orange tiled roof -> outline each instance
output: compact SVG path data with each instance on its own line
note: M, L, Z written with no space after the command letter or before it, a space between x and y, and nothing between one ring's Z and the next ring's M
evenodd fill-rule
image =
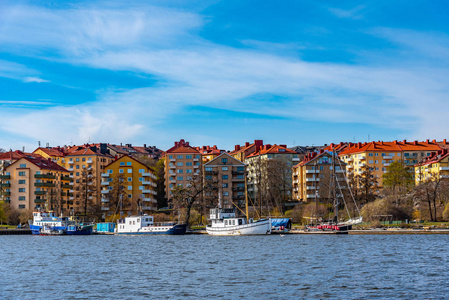
M348 148L338 154L341 155L360 153L368 151L380 151L391 152L414 151L436 151L441 150L440 146L436 143L430 142L428 140L425 142L420 142L416 141L412 142L408 142L404 140L405 141L401 141L383 142L383 141L364 143L349 143Z
M169 152L171 153L200 153L199 151L194 148L190 146L182 146L172 151ZM167 152L168 154L168 151Z
M31 153L25 153L21 151L17 150L15 151L11 151L3 153L0 153L0 160L17 160L24 157L33 157L42 158L42 156L37 154Z
M48 148L40 147L33 151L33 153L34 153L39 150L40 150L50 156L57 157L62 157L65 155L64 150L64 149L59 147L55 148Z

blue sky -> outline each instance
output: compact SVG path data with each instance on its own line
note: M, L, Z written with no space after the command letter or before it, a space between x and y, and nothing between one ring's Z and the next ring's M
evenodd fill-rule
M307 145L345 141L439 139L448 138L449 84L449 29L447 1L242 1L14 1L2 0L0 6L0 148L33 150L39 141L55 146L91 142L150 144L165 149L171 147L174 141L183 138L195 145L217 145L221 148L232 149L234 145L261 138L268 143Z

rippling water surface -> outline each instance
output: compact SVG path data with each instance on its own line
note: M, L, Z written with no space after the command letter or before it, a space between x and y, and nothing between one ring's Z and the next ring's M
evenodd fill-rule
M144 298L167 299L195 298L290 299L308 298L329 299L373 299L377 298L426 299L448 299L449 287L447 283L449 276L449 235L356 235L334 236L290 235L281 236L217 237L202 235L178 236L0 236L0 299L135 299Z

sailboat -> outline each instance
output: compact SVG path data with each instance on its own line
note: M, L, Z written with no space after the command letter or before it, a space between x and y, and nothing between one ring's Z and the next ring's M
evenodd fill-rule
M360 212L357 205L355 201L351 190L349 189L350 194L353 201L357 210L359 217L354 219L350 218L350 219L344 222L340 222L338 218L339 214L338 210L340 205L338 191L341 196L343 196L342 187L336 177L335 166L335 152L332 148L332 167L331 182L333 201L334 214L334 218L318 225L307 226L307 230L311 231L312 230L328 231L338 233L348 233L348 230L351 230L353 225L362 223L362 217L360 216ZM345 199L342 197L348 216L350 215ZM348 179L344 174L345 181L349 188ZM317 201L317 193L315 190L315 201ZM342 167L339 161L340 168Z
M247 191L245 190L246 197L245 203L246 209L246 217L237 217L236 215L235 208L227 209L221 207L221 193L219 193L219 199L218 208L210 209L209 219L211 220L211 224L206 226L206 230L209 235L225 236L232 235L266 235L271 234L271 219L262 219L255 221L250 217L249 219ZM245 184L245 189L246 190L246 182Z

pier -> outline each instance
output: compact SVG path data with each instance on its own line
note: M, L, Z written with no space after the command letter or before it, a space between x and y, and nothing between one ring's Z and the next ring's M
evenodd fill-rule
M32 234L30 229L0 229L0 235L30 235Z

